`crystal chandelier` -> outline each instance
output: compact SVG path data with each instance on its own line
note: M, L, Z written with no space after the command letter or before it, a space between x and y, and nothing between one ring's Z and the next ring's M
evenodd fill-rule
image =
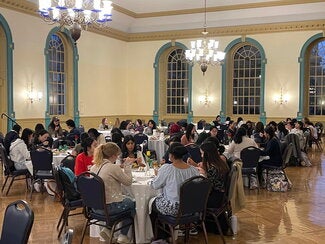
M70 27L71 37L76 41L80 36L82 27L84 30L90 25L96 25L102 27L108 22L112 20L112 2L107 0L39 0L39 13L42 18L47 22L52 23L50 24L58 23L62 26L66 26Z
M200 40L192 41L191 42L191 49L185 51L186 60L191 64L199 64L202 71L204 75L208 67L208 65L218 65L225 57L225 53L221 51L218 51L218 48L219 42L215 40L207 40L207 17L206 4L206 0L205 1L205 18L204 29L202 33L204 38Z

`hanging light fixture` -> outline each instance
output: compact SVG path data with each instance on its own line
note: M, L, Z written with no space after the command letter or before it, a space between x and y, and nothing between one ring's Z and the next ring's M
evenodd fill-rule
M199 64L202 71L204 75L208 67L208 65L218 65L225 57L225 53L221 51L218 51L218 48L219 42L211 39L209 41L207 38L208 31L207 30L207 19L206 0L205 1L205 16L204 29L202 33L204 38L199 40L193 41L191 41L191 49L185 51L185 55L187 60L190 64Z
M70 27L71 36L75 41L79 39L81 33L81 29L86 29L90 25L95 25L100 27L104 27L106 23L112 20L112 5L111 7L112 2L107 0L39 0L39 13L42 18L47 22L53 24L58 23L62 26Z

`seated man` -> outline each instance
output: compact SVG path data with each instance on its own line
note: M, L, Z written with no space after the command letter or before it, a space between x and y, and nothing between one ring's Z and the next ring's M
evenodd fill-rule
M69 129L69 133L67 134L66 139L72 141L76 143L79 143L80 141L80 133L79 129L76 128L75 122L71 119L70 119L66 121L66 125L67 125Z

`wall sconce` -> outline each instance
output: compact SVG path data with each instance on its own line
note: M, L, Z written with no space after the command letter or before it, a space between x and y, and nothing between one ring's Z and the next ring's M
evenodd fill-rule
M283 105L281 104L287 104L289 99L287 98L289 98L288 95L283 93L283 89L281 86L280 93L280 94L275 96L274 98L274 102L277 104Z
M211 103L212 99L209 95L208 97L208 91L206 88L205 93L205 95L203 96L199 96L199 102L206 106L207 106Z
M27 85L26 97L28 102L33 103L35 101L40 101L42 99L43 95L44 94L40 91L38 91L34 90L33 84L32 81L29 88Z

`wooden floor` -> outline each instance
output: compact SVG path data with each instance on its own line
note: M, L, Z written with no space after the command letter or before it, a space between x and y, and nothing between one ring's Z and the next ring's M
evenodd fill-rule
M245 189L246 197L246 208L236 214L238 218L239 230L236 236L232 237L226 237L227 243L264 243L268 242L277 243L325 243L325 178L323 171L325 164L325 159L323 154L314 149L308 153L314 166L308 168L304 167L290 167L285 170L293 184L292 190L286 193L281 193L269 192L262 188L259 193L255 190L251 190ZM59 243L57 237L56 224L59 216L62 210L62 206L47 194L34 193L32 202L30 202L35 214L35 219L29 243ZM23 183L18 181L14 183L13 187L8 196L0 196L0 222L2 227L2 222L4 210L9 203L17 199L26 199L26 195ZM81 230L83 223L83 216L70 217L70 225L74 230L74 239L73 243L79 243ZM204 243L201 233L197 236L191 237L190 243L197 244ZM222 243L218 235L209 234L209 243ZM96 238L92 238L86 237L84 243L103 243ZM2 186L3 178L1 173L0 186ZM183 243L181 239L177 243Z

